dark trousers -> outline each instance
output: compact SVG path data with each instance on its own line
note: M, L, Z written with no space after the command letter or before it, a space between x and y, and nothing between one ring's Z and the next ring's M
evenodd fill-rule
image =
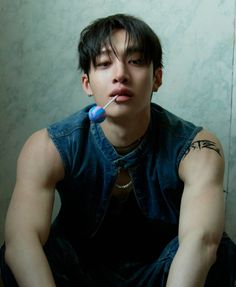
M106 264L102 261L90 259L78 256L78 252L72 246L65 238L58 236L51 236L44 248L46 254L54 276L57 287L101 287L122 287L165 287L170 266L178 248L178 238L173 239L166 247L158 258L158 259L147 262L141 262L129 260L112 263L110 262ZM218 248L217 261L209 271L205 287L233 287L236 279L236 246L225 233ZM3 245L0 254L0 267L2 279L5 287L16 287L18 286L9 268L5 263L4 256L5 249Z

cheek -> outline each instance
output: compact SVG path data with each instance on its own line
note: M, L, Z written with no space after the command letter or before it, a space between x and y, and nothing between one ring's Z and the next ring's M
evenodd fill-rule
M149 73L146 74L141 77L140 78L138 82L140 83L140 85L141 89L146 91L148 93L152 92L154 81L153 75Z
M107 87L107 83L108 81L106 76L104 72L103 74L99 74L99 75L97 74L92 76L90 80L90 86L91 88L94 92L98 90L103 90Z
M98 89L98 85L96 79L92 78L90 80L90 87L92 91L92 93L96 93L97 89Z
M141 82L144 82L149 85L152 85L154 79L153 72L149 70L143 70L145 71L141 71L143 72L138 75L140 76L138 76Z

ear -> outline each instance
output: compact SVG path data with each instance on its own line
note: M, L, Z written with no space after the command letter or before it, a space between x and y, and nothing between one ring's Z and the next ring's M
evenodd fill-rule
M161 68L157 68L154 72L154 77L153 88L153 92L159 91L158 90L159 88L162 84L162 70Z
M81 78L81 81L83 89L88 95L92 95L92 91L89 80L89 76L88 75L84 73Z

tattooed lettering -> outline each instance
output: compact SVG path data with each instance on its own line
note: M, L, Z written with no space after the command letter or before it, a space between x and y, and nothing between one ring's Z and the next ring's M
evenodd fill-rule
M200 140L196 141L192 142L192 143L189 147L185 153L184 158L191 150L195 150L197 149L202 150L200 149L207 148L215 151L221 156L222 156L219 148L217 147L215 142L208 140Z

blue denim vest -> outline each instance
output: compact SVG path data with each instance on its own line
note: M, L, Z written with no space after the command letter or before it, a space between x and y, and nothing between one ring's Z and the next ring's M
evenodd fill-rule
M151 120L145 136L137 148L125 155L120 155L105 137L99 124L91 123L88 118L88 112L91 106L87 107L67 118L48 127L48 133L58 150L63 161L65 169L65 178L56 185L61 201L61 208L55 222L56 226L72 238L76 236L83 239L90 238L96 233L104 218L108 207L112 189L120 168L128 169L129 174L132 179L136 200L142 214L150 221L158 220L164 223L178 225L180 204L183 188L183 184L178 175L178 167L181 160L196 134L202 129L176 116L159 106L151 103Z

